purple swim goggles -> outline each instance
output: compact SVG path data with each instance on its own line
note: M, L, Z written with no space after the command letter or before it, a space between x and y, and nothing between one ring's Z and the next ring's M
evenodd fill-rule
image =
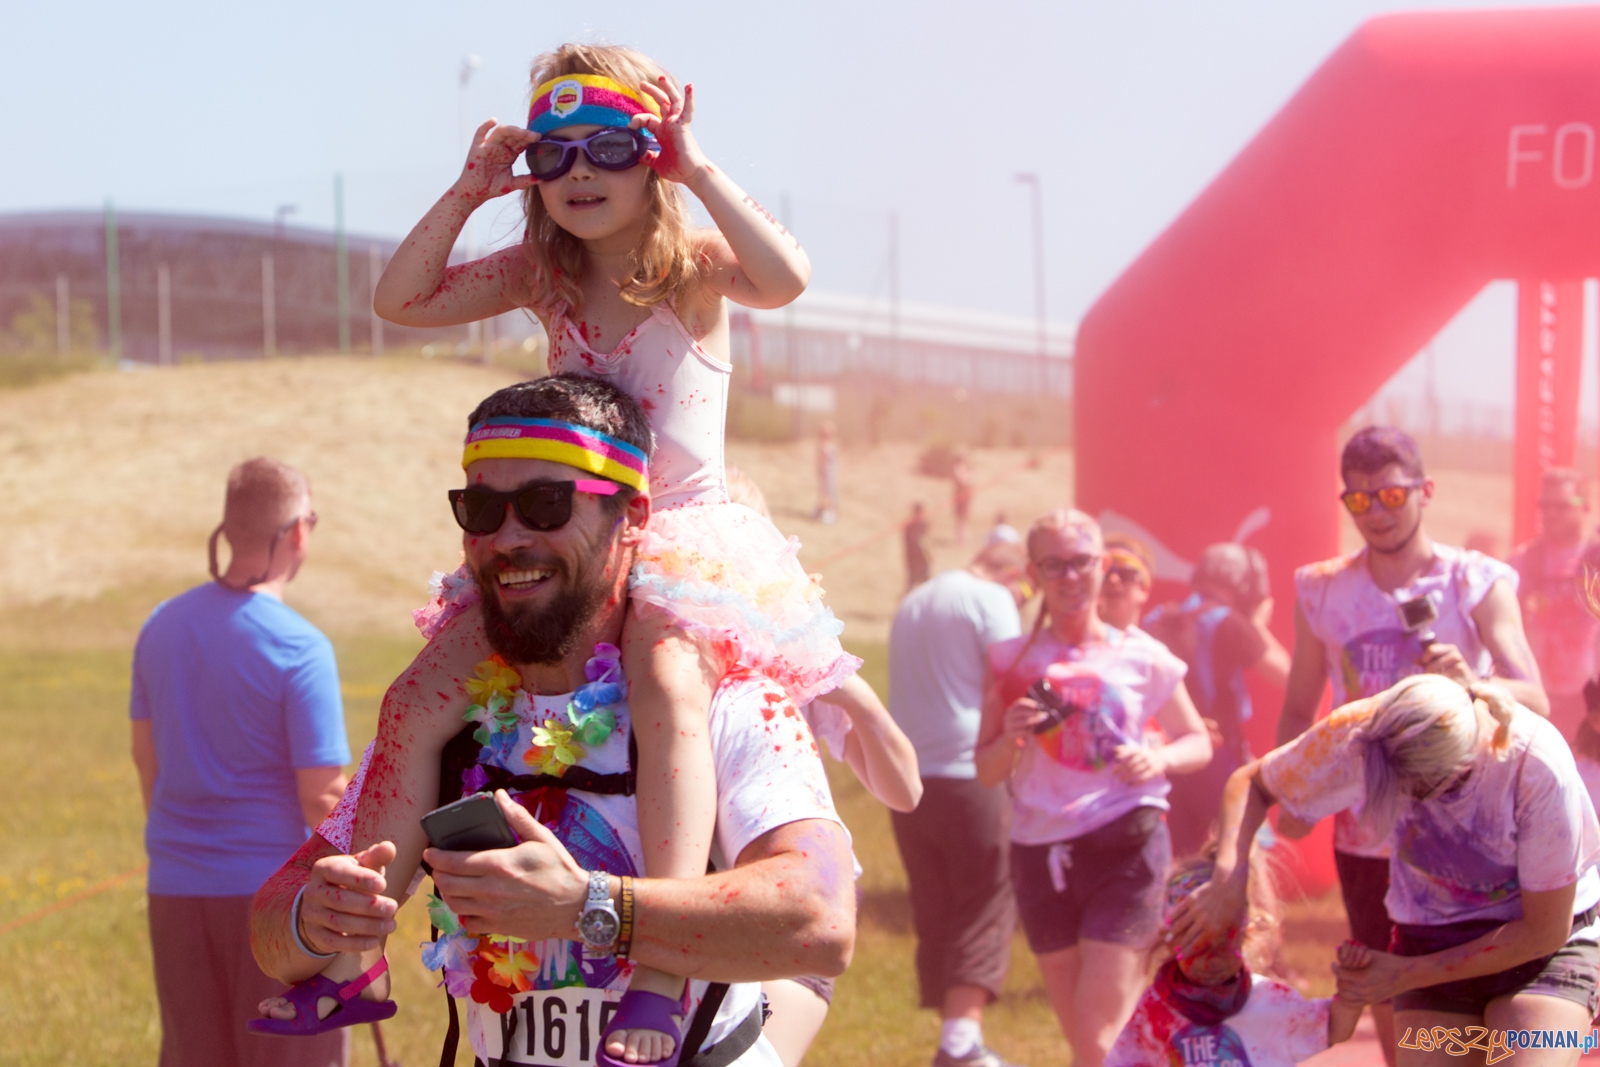
M580 139L564 140L546 136L527 148L525 156L531 175L541 181L554 180L566 174L574 165L579 149L593 166L610 171L625 171L637 165L648 152L655 149L655 143L644 131L627 128L606 128Z

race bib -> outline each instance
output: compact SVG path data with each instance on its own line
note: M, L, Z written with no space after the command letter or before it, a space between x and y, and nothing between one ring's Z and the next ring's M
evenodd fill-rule
M555 989L530 991L515 998L511 1012L489 1017L484 1034L488 1067L523 1065L530 1067L593 1067L600 1045L600 1037L617 1009L624 990L590 989L579 985Z

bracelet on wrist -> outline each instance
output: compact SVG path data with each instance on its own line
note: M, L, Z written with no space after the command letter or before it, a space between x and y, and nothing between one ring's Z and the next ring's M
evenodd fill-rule
M620 876L619 905L619 929L615 949L615 957L619 963L629 958L634 930L634 898L633 879L628 876Z
M335 956L336 952L323 953L315 951L309 947L303 939L300 930L300 917L302 897L309 885L302 885L295 897L291 911L291 929L296 946L307 956L317 959L330 959Z

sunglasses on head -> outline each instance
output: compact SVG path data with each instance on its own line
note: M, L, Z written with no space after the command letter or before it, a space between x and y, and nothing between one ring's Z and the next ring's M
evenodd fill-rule
M1370 511L1375 500L1387 510L1394 511L1404 506L1411 492L1423 484L1422 479L1402 485L1386 486L1373 491L1361 490L1353 490L1342 493L1340 499L1349 512L1354 515L1362 515Z
M1049 557L1034 560L1033 563L1040 577L1046 580L1055 580L1070 572L1075 576L1082 575L1099 563L1101 557L1097 554L1080 554L1069 558Z
M580 149L593 166L610 171L624 171L636 166L653 146L641 131L632 129L606 128L581 139L559 140L548 137L542 138L526 150L525 157L532 177L542 181L553 180L566 174L574 164Z
M477 486L450 490L448 495L456 521L465 532L477 535L488 535L497 532L505 521L508 505L515 510L519 520L530 530L548 532L560 529L571 519L573 490L606 496L615 495L623 487L609 480L577 480L573 481L533 481L511 491L499 491Z

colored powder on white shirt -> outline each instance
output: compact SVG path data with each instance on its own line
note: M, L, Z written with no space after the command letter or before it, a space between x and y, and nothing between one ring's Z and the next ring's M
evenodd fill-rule
M1506 579L1515 591L1517 573L1504 563L1476 551L1435 544L1433 564L1409 585L1384 593L1369 573L1367 550L1298 568L1295 577L1298 604L1313 634L1324 644L1333 708L1384 691L1403 678L1422 672L1416 662L1424 652L1418 633L1405 628L1399 605L1425 595L1433 604L1439 618L1429 627L1438 642L1456 646L1467 664L1478 676L1489 676L1494 665L1471 615L1497 580ZM1335 820L1335 846L1338 851L1360 856L1387 857L1387 846L1360 817L1359 805Z
M1600 823L1567 743L1549 722L1518 705L1512 720L1508 753L1500 757L1485 748L1460 784L1425 802L1408 802L1395 822L1386 909L1394 923L1438 925L1469 920L1512 920L1522 917L1520 891L1548 892L1576 883L1575 915L1600 902ZM1363 748L1357 735L1374 714L1372 705L1360 703L1340 708L1295 741L1263 757L1262 780L1268 791L1294 816L1311 823L1352 806L1365 796Z
M1065 720L1034 736L1024 747L1010 786L1013 800L1012 841L1029 845L1051 844L1085 835L1144 805L1166 810L1170 785L1163 775L1135 785L1119 782L1109 768L1118 745L1142 743L1146 724L1171 700L1188 667L1159 642L1134 626L1122 631L1108 626L1105 640L1075 646L1061 643L1048 630L998 643L989 652L990 667L1002 702L1008 705L1024 695L1033 683L1045 675L1072 710Z
M1153 986L1145 992L1105 1059L1105 1067L1291 1067L1328 1048L1329 998L1308 1000L1287 984L1253 974L1250 995L1239 1012L1213 1027L1194 1023L1159 996Z

